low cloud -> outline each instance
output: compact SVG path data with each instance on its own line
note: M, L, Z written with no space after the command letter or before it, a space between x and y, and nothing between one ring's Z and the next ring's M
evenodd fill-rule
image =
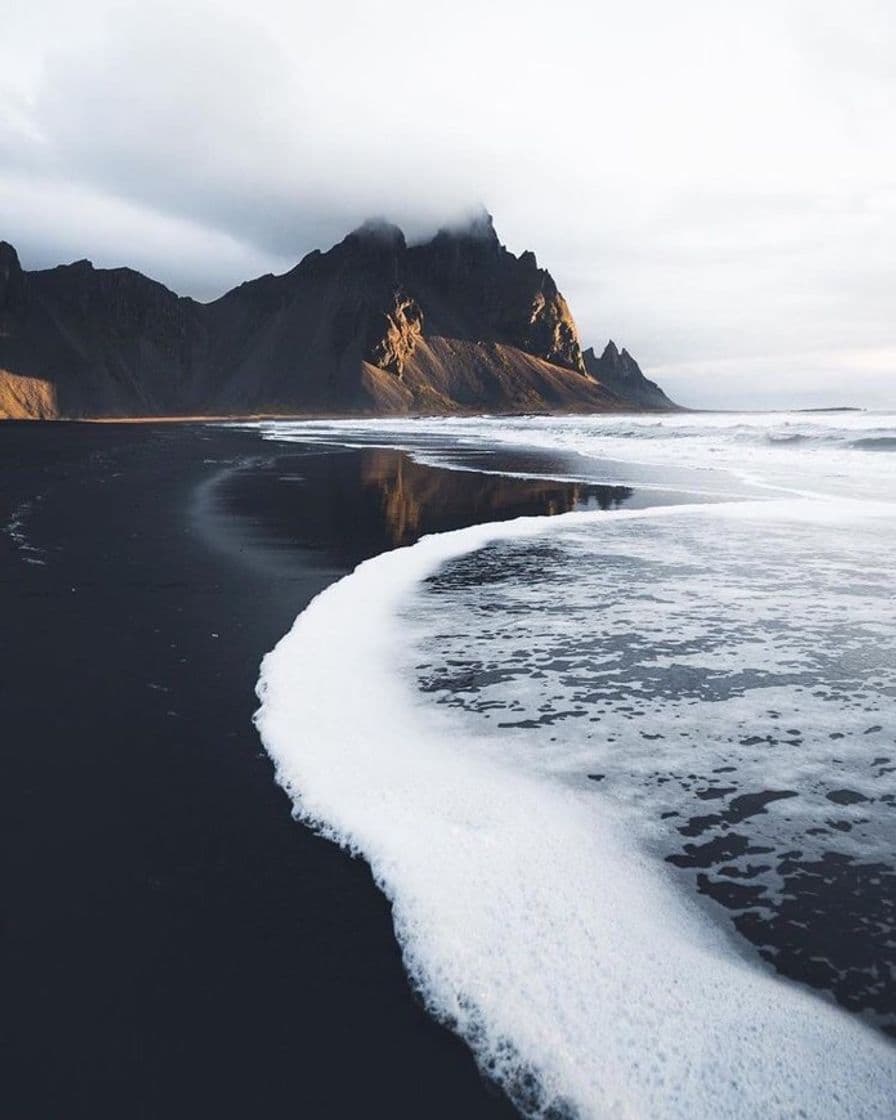
M656 0L618 4L500 2L490 5L333 0L321 7L277 1L153 4L90 0L78 6L39 0L7 19L0 51L0 235L16 243L27 267L88 255L98 264L133 264L178 289L208 299L258 271L283 271L312 247L326 247L371 213L388 215L417 237L482 201L494 211L499 232L512 249L533 248L567 294L587 342L615 337L691 404L833 403L847 376L860 404L894 403L896 352L891 293L896 244L896 162L889 136L896 95L894 18L884 3L758 2L742 10L701 0L673 8Z

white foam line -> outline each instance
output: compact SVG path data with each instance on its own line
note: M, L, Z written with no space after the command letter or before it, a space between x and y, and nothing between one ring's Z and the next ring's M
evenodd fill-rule
M371 559L316 598L261 666L257 727L301 819L366 859L391 902L407 969L431 1011L467 1039L480 1061L533 1116L564 1102L575 1115L591 1118L855 1118L889 1120L896 1114L896 1048L851 1016L742 959L695 905L666 882L658 865L633 847L608 799L540 777L520 760L504 760L494 747L459 734L450 718L423 706L398 671L404 638L395 615L417 583L450 559L493 542L593 521L602 514L573 513L549 519L528 518L444 534ZM740 514L740 504L622 511L613 518Z
M496 440L492 447L483 447L472 440L458 435L456 448L448 447L434 450L392 440L376 441L359 441L340 434L337 427L326 433L302 430L290 431L271 424L267 426L254 422L238 426L259 429L262 439L267 441L341 447L352 450L392 450L406 454L419 465L457 472L535 481L539 480L585 484L596 486L620 486L733 500L743 496L736 492L696 487L691 481L672 486L658 480L630 479L623 475L595 478L584 473L567 475L515 470L492 470L465 462L462 458L451 458L453 451L460 451L467 446L473 446L490 454L508 450L519 452L531 451L546 452L544 444L523 439L508 441ZM744 475L742 481L759 488L800 497L827 497L827 495L792 490L752 479ZM566 448L560 450L567 455L577 455L605 465L616 460L608 456L596 455L587 451ZM625 465L658 469L656 462L629 459L620 461ZM723 468L708 466L691 469L717 473L733 473Z
M687 482L675 485L629 478L623 475L596 478L583 473L575 474L545 473L530 471L506 470L492 470L482 467L468 464L461 460L451 461L446 458L450 451L434 454L430 452L415 451L409 448L395 448L404 451L419 465L461 473L469 473L528 481L542 481L598 487L622 487L632 489L710 497L721 500L750 500L742 494L736 491L701 489ZM521 444L519 450L524 450Z

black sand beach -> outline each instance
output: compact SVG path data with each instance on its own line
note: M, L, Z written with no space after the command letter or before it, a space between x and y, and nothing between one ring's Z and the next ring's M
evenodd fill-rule
M395 452L306 451L261 442L255 433L200 424L0 424L3 471L0 511L4 633L2 652L5 956L4 1005L9 1063L3 1091L4 1114L14 1118L256 1116L510 1117L515 1111L481 1076L464 1046L427 1016L409 989L391 927L389 908L363 865L295 823L251 723L258 664L313 595L365 557L430 531L498 517L571 508L582 499L582 487L473 476L421 467ZM627 495L592 488L591 500L615 503Z

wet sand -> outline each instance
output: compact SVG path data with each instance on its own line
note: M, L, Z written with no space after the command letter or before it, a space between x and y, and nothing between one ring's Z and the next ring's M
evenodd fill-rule
M396 452L303 450L262 443L254 433L195 424L0 424L3 473L0 508L4 641L0 647L5 931L4 1013L9 1064L2 1093L5 1115L24 1118L242 1116L511 1117L515 1111L479 1074L465 1046L428 1018L408 987L385 902L365 867L294 822L251 723L258 664L313 595L364 558L428 532L499 517L560 511L584 501L613 504L627 499L618 489L494 479L421 467Z

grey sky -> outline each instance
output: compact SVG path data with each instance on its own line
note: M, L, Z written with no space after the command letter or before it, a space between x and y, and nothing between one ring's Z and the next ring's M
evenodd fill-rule
M499 233L511 249L533 248L567 294L586 344L614 336L683 403L728 406L858 404L896 406L896 17L891 2L665 0L444 3L366 0L140 3L0 0L0 235L16 244L27 268L88 256L99 265L131 264L184 292L206 299L259 272L285 270L312 247L326 247L369 214L387 215L418 235L482 201L493 211Z

